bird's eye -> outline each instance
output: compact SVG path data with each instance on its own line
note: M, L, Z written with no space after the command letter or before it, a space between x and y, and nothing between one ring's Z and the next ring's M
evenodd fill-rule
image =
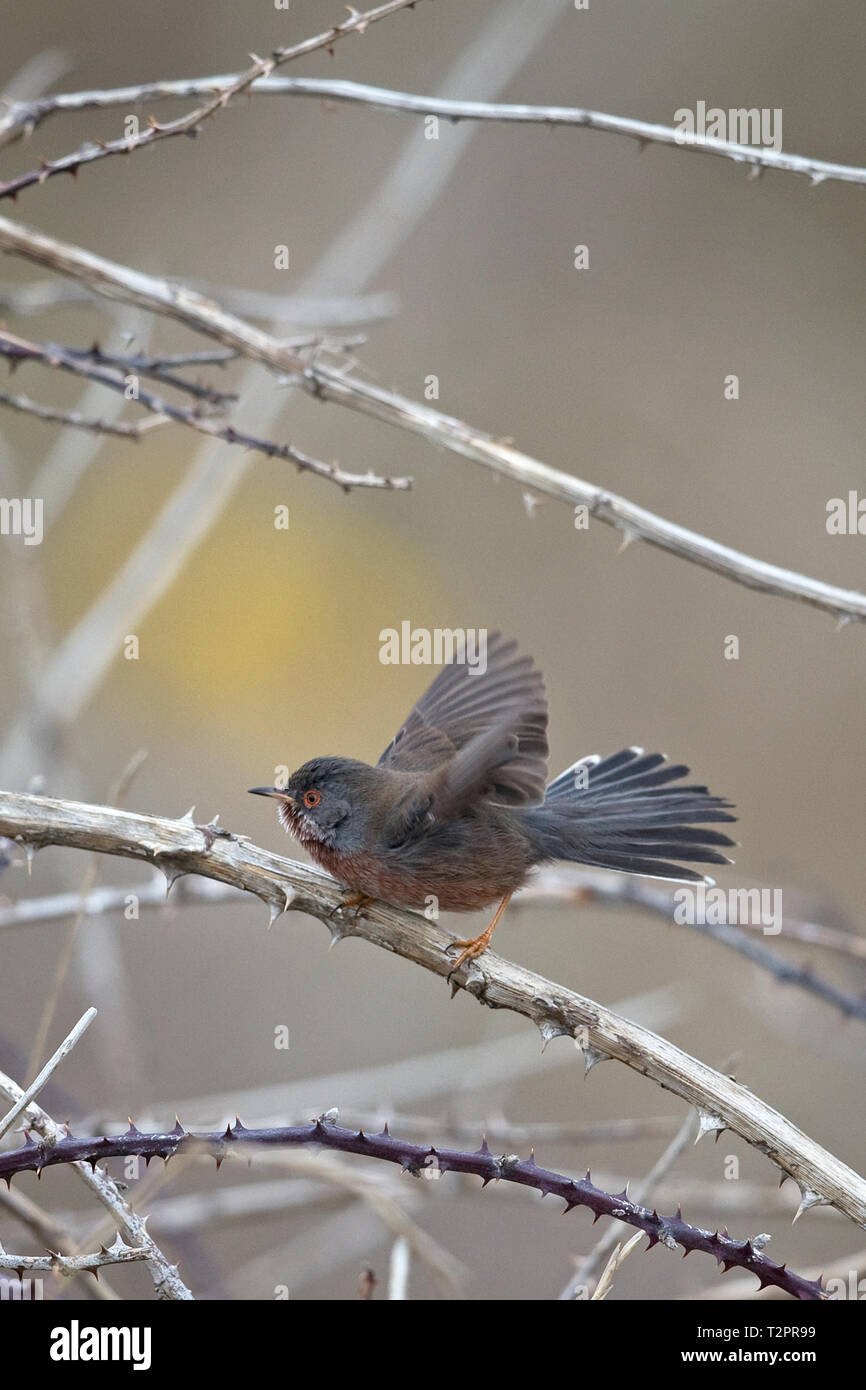
M303 796L303 804L309 808L313 808L319 805L322 799L321 792L315 789L308 789Z

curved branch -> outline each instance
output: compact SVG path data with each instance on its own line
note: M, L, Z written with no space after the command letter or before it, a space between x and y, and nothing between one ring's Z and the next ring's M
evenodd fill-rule
M547 465L454 418L325 365L311 363L272 336L229 313L213 301L189 289L118 264L0 217L0 248L87 284L94 292L165 315L236 350L240 355L296 377L299 385L315 398L332 401L423 437L516 482L570 505L585 505L592 516L622 532L626 540L640 539L753 589L804 602L835 615L841 623L866 619L866 596L757 559L665 519L605 489Z
M183 1153L210 1152L219 1166L231 1150L248 1146L268 1148L311 1145L395 1163L415 1177L452 1172L479 1176L484 1187L492 1181L508 1181L565 1200L564 1214L579 1206L629 1224L649 1236L648 1250L660 1243L673 1250L679 1244L686 1255L697 1249L714 1256L725 1272L736 1266L754 1272L762 1288L773 1285L802 1300L820 1300L824 1292L820 1279L810 1282L764 1255L758 1242L737 1242L726 1233L713 1233L685 1222L679 1209L675 1216L663 1216L629 1200L626 1191L612 1195L592 1185L590 1172L580 1181L537 1166L533 1151L527 1161L512 1155L494 1156L484 1140L476 1152L428 1147L396 1139L385 1129L377 1136L338 1127L321 1118L306 1125L247 1130L239 1120L222 1133L197 1134L184 1131L179 1121L170 1133L143 1134L132 1125L123 1135L81 1138L69 1135L48 1148L34 1141L26 1130L26 1143L18 1149L0 1154L0 1177L10 1184L15 1174L73 1162L96 1164L111 1157L170 1158ZM141 1258L143 1254L122 1252L124 1258Z
M866 169L721 139L686 135L679 129L579 107L545 104L523 104L462 100L397 91L347 80L266 76L255 79L249 89L253 95L305 96L424 116L435 115L454 123L464 120L571 127L602 131L635 139L642 147L651 142L725 158L749 167L753 175L769 169L805 177L815 184L833 180L866 186ZM120 88L55 94L13 103L0 123L0 145L31 132L49 116L61 112L127 107L169 99L199 98L237 83L243 75L236 73L197 78L151 82ZM29 181L38 181L39 172L35 170Z
M453 957L447 954L452 938L439 924L413 913L376 903L355 920L333 918L345 895L339 884L318 869L272 854L211 824L197 827L190 818L168 820L115 809L0 791L0 834L35 850L45 845L64 845L153 863L165 874L168 886L183 874L200 874L251 892L268 904L271 923L288 909L303 911L327 924L334 940L352 934L405 958L444 978L452 973ZM489 950L479 961L468 962L456 973L454 989L462 988L488 1007L509 1009L534 1021L546 1043L556 1036L574 1037L590 1065L605 1058L617 1059L698 1108L702 1115L701 1133L732 1129L797 1181L802 1195L801 1210L824 1201L866 1228L866 1181L753 1093L649 1031L589 999L510 962Z

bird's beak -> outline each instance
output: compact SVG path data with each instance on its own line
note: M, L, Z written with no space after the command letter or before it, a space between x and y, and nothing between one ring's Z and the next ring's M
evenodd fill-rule
M254 794L281 799L295 805L295 799L283 789L272 787L255 787L257 788L248 789L250 794Z

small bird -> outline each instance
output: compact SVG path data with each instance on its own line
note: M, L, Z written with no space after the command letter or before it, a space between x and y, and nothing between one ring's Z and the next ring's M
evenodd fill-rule
M255 787L250 792L278 799L281 822L323 868L354 893L342 906L359 908L375 898L400 907L473 911L499 903L489 927L476 938L452 943L462 949L450 974L485 951L508 902L538 864L561 860L657 878L696 883L713 881L673 861L702 864L730 863L718 849L735 844L725 833L698 827L706 823L735 821L728 802L699 785L676 786L690 769L634 746L602 759L594 754L576 761L547 786L547 700L542 677L530 657L518 654L516 644L493 632L488 639L486 668L483 673L462 662L444 665L375 765L336 756L313 758L292 774L285 787Z

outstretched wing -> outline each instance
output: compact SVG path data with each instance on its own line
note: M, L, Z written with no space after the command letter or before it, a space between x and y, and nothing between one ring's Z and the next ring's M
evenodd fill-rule
M542 677L530 657L517 655L516 643L494 632L488 636L486 668L482 674L463 662L445 666L411 711L399 732L379 759L379 765L393 770L418 773L443 812L460 807L475 797L507 805L536 805L543 799L547 764L547 703ZM423 774L437 774L428 779Z

